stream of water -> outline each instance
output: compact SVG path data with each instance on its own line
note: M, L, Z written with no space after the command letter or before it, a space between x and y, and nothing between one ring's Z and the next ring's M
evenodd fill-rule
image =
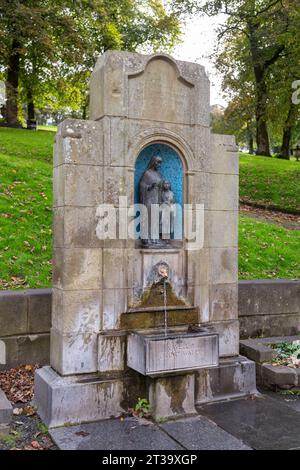
M163 292L164 298L164 326L165 336L167 336L168 321L167 306L167 294L166 279L164 279L164 294Z

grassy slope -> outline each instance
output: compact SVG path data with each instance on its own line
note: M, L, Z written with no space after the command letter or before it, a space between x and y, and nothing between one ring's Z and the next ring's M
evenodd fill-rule
M51 285L51 268L52 248L51 244L52 168L52 147L55 133L45 131L31 132L24 130L12 130L0 128L0 289L35 287L46 287ZM266 224L241 216L240 223L240 278L293 278L300 277L299 259L300 247L299 232L290 232L282 228ZM294 172L300 171L300 164L256 157L241 157L241 194L250 194L255 201L258 194L267 194L266 198L274 204L272 197L276 199L279 187L281 199L289 207L297 207L293 198L299 197L299 190L293 182L293 190L291 195L289 182L294 181ZM263 172L270 171L278 189L274 192L271 185L256 191L254 178L258 180L258 188L271 178ZM287 178L290 168L294 168ZM278 164L278 176L275 170Z
M0 128L0 289L5 289L21 287L45 287L51 285L51 268L52 248L51 244L52 206L52 146L55 134L51 132L31 132L24 130L9 130Z
M240 214L239 235L239 277L242 279L265 278L286 278L295 279L300 277L300 231L290 231L272 224L263 223Z
M261 204L267 206L272 206L282 210L300 211L300 162L279 160L280 159L258 156L251 156L242 154L240 158L240 197L241 201Z

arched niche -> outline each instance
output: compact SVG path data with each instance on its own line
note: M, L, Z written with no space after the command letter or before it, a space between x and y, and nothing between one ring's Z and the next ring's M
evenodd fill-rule
M158 143L150 143L141 150L135 162L134 189L134 203L137 204L140 202L139 193L139 183L142 176L148 167L151 160L154 156L159 156L163 160L160 168L160 173L163 180L168 180L175 197L175 202L183 208L184 200L184 169L182 161L178 152L171 146L165 143L156 142ZM180 221L180 228L182 233L182 218Z

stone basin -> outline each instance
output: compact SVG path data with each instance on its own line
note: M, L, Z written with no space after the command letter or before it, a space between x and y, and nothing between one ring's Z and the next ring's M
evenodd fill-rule
M140 331L129 333L127 347L127 365L131 368L143 375L153 377L180 373L207 368L217 367L219 364L219 341L218 334L211 328L191 326L193 327L175 328L168 329L166 335L163 329Z

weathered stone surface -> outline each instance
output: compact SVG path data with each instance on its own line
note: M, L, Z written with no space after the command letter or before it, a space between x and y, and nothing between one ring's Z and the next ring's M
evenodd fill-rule
M187 204L203 204L205 209L207 209L209 205L209 174L202 172L194 172L192 171L188 173L187 178L188 193L187 196Z
M24 292L17 294L13 292L8 291L6 292L2 292L0 298L0 336L7 336L21 334L25 334L27 331L27 298Z
M97 333L83 330L83 332L69 333L64 334L52 327L51 332L50 359L52 367L62 375L68 375L80 373L89 373L97 371L97 356L98 342Z
M97 248L91 249L72 248L64 249L57 248L54 251L53 287L68 290L82 290L86 289L90 290L97 289L101 289L102 283L102 250Z
M258 315L240 316L240 334L242 339L261 337L269 337L281 335L287 336L299 334L300 328L300 314L264 315Z
M269 337L282 335L286 336L291 335L296 335L300 330L300 281L276 280L257 280L255 281L240 281L239 286L239 313L241 333L241 338L258 337Z
M103 317L102 328L105 332L107 330L118 329L120 325L121 314L127 311L127 300L128 294L127 289L103 289Z
M39 289L37 290L31 290L27 291L28 303L28 333L45 333L49 332L51 325L51 304L49 301L49 289Z
M220 357L238 356L239 352L239 324L238 320L227 320L229 321L211 322L209 323L215 330L219 335L219 351Z
M216 211L234 211L238 210L238 203L239 179L237 175L232 175L216 174L212 173L208 176L209 180L208 188L209 192L209 200L208 209ZM226 189L224 192L224 187Z
M267 345L262 343L258 340L244 340L240 342L240 352L244 355L250 359L260 363L270 361L276 357L277 353L272 348L267 346Z
M211 284L224 284L228 283L230 284L237 283L238 275L238 252L237 248L216 248L210 251L210 271L209 275Z
M238 287L235 283L233 284L211 284L209 288L210 314L210 320L213 321L231 320L238 319L237 299L238 297Z
M64 164L54 168L53 180L54 182L54 207L71 206L83 207L90 206L95 207L102 203L103 203L103 166L85 165L78 165Z
M153 418L157 421L164 419L176 418L196 414L195 405L195 378L194 374L151 379L149 391L149 399Z
M102 300L101 291L85 290L68 291L54 288L53 291L53 305L52 326L64 334L67 333L99 333L101 326L100 308Z
M242 442L220 428L213 422L202 416L174 421L159 425L129 417L122 420L109 420L75 426L52 429L50 435L58 447L62 450L154 450L181 450L185 449L192 450L250 450ZM192 457L186 455L182 461L187 464L192 462Z
M203 249L193 251L189 251L186 253L187 261L187 283L188 287L195 286L203 285L207 285L209 281L209 250L206 248L201 248Z
M244 399L212 404L202 407L200 412L212 420L223 429L244 442L255 450L277 450L300 449L300 436L299 432L300 422L300 415L284 403L278 403L278 401L266 396L259 396L252 400L246 400Z
M209 126L209 83L203 68L197 64L175 61L165 54L161 54L153 56L143 56L136 54L109 51L99 58L91 78L91 98L90 115L92 119L98 119L104 115L119 116L128 116L135 119L146 119L154 121L175 122L182 124L199 124ZM101 83L105 83L105 87L100 87ZM200 101L203 106L196 106Z
M171 437L182 444L185 449L192 450L251 450L251 448L244 444L241 440L237 439L219 427L213 422L202 416L161 424L161 426L168 434Z
M244 357L239 356L235 358L221 359L218 368L209 369L196 372L196 404L209 403L215 401L227 400L231 398L246 397L257 393L255 377L255 363Z
M52 429L50 432L51 437L61 450L118 450L180 450L184 449L157 426L149 421L143 421L133 418L126 418L123 420L108 420L74 426Z
M0 370L3 370L23 364L33 363L37 363L41 365L49 364L50 348L50 336L48 332L47 334L38 334L4 337L0 338L0 344L5 346L3 348L5 352L5 359L0 361Z
M252 280L250 281L240 281L239 286L239 316L262 315L268 315L300 313L300 281L278 280Z
M103 287L108 289L117 288L126 288L126 260L125 262L126 253L124 249L108 248L103 249Z
M64 425L70 423L78 423L106 419L113 416L118 416L124 411L120 404L123 399L123 383L119 380L101 380L95 375L91 376L87 375L86 376L60 377L54 370L49 367L45 367L37 370L35 378L35 400L38 405L38 412L43 421L51 428Z
M205 247L213 248L223 248L227 247L229 248L238 246L238 211L205 211L204 222L205 220Z
M257 376L259 384L269 387L274 388L278 387L281 388L292 388L298 385L298 377L297 372L295 369L285 366L280 366L269 364L261 364L257 366Z
M193 305L197 307L199 311L198 318L198 323L205 324L209 322L210 317L209 294L209 289L208 285L202 285L198 286L192 286L187 288L187 292L186 296L188 301L190 305Z
M116 371L120 371L125 369L125 360L126 342L126 338L125 334L119 333L120 334L113 333L115 334L100 334L98 338L98 368L99 372Z
M103 165L104 142L103 141L103 125L102 121L94 121L67 119L58 126L58 130L56 135L56 139L54 155L54 168L63 164L96 165L94 166Z
M13 409L11 404L7 398L4 392L0 389L0 436L3 434L8 433L10 424L12 419Z
M239 174L239 157L236 151L237 148L234 136L211 134L211 148L210 171L213 173L237 175Z
M208 329L201 328L195 328L191 329L175 329L165 332L164 329L145 332L132 332L129 336L127 342L127 365L143 375L147 375L151 377L159 376L163 376L167 374L185 371L187 372L202 368L217 366L219 361L218 335Z
M149 311L139 310L138 308L133 311L128 312L121 315L121 319L120 328L123 330L136 330L156 328L160 328L164 327L165 317L164 307L155 307ZM168 319L168 327L174 327L184 325L195 325L199 323L199 312L197 308L187 307L179 307L171 307L167 309Z

